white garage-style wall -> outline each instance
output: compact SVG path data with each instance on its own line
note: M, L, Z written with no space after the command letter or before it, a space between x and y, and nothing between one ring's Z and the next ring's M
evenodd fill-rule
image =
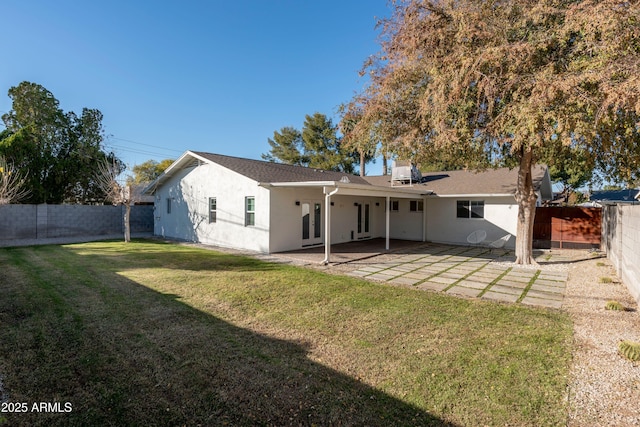
M515 238L517 227L517 205L513 196L503 197L456 197L446 198L440 197L427 199L427 240L432 242L468 245L467 236L475 230L485 230L487 234L486 242L494 241L509 233L513 236L508 242L506 247L511 248L515 247ZM457 218L457 200L484 201L484 218Z
M258 186L256 182L217 164L202 164L180 170L159 188L155 191L155 217L154 234L172 238L234 248L240 248L269 253L270 193L268 189ZM245 226L245 197L255 197L255 226ZM209 200L212 196L216 198L216 222L209 222ZM167 210L170 202L170 212Z

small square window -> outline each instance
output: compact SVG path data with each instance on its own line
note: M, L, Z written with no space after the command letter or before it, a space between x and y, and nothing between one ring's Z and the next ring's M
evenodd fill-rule
M209 223L215 223L217 220L217 199L214 197L210 197L209 200Z
M423 201L421 200L410 200L410 212L422 212L423 210Z
M390 203L390 211L399 211L399 201L397 200L391 200Z
M254 226L255 224L255 197L246 197L245 200L245 226Z

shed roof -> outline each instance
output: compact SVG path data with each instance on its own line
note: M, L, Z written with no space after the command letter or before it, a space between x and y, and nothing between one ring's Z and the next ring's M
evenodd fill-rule
M635 202L635 201L640 193L640 189L626 189L622 190L611 190L593 191L590 196L590 200L599 202L608 203L626 203Z

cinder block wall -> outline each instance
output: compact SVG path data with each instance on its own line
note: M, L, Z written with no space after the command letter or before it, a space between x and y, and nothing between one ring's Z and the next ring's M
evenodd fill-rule
M627 206L623 205L614 205L603 208L603 249L607 251L607 256L615 267L618 275L627 286L630 292L638 303L640 302L640 205Z
M42 205L6 205L0 206L0 240L31 239L38 239L64 237L97 236L124 233L124 216L125 208L121 206L67 205ZM132 206L130 221L131 232L153 232L153 205L148 205Z
M0 205L0 240L31 239L37 238L37 205Z
M122 221L121 214L123 209L119 206L98 206L76 205L39 205L38 208L47 210L47 224L46 237L50 238L89 235L97 236L101 235L119 233L122 229Z
M137 205L132 207L130 215L130 228L132 233L139 232L154 232L154 205ZM124 206L122 212L122 218L124 215ZM124 230L124 223L123 225L123 232Z

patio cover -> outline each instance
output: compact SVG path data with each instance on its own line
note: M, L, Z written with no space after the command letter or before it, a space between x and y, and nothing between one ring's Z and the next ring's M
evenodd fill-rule
M332 196L339 195L371 197L378 197L385 198L385 249L389 251L390 213L390 198L400 198L415 199L420 198L424 199L433 192L424 188L406 187L385 187L368 184L352 183L348 178L337 181L318 181L284 182L259 183L259 185L268 188L315 188L322 189L325 196L325 210L324 214L325 224L324 242L325 252L324 264L330 263L331 249L331 213L330 208ZM426 215L426 208L423 212L423 216Z

